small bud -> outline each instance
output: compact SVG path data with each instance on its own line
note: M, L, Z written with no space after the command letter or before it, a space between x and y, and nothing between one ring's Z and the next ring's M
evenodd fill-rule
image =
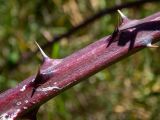
M160 46L156 45L152 45L150 42L149 44L148 42L147 47L152 48L156 48Z
M50 59L49 58L44 52L36 41L35 42L35 43L40 51L43 57L44 62L46 59Z

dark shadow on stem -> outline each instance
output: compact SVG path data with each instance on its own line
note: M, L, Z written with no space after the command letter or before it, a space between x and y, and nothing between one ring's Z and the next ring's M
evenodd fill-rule
M110 38L107 46L107 47L113 42L118 41L118 46L125 46L129 41L130 43L128 51L132 49L134 45L137 34L142 31L153 31L160 30L160 21L151 21L149 22L148 22L136 25L132 27L129 27L123 30L119 31L120 30L115 30L112 35L111 38L111 40Z

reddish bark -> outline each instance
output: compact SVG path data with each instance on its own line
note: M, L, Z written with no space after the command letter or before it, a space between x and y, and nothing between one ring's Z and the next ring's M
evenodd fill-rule
M48 100L59 94L66 89L71 87L88 77L92 75L110 65L134 53L147 46L150 42L154 43L159 41L160 35L160 12L143 19L137 20L131 20L127 22L121 24L117 33L113 35L107 36L84 48L78 51L67 57L60 60L49 59L47 58L43 63L40 69L38 76L36 75L32 76L28 78L22 82L15 88L10 89L0 95L0 119L8 118L13 119L24 117L29 117L29 115L34 116L29 119L36 119L34 115L35 115L40 105L44 104ZM31 98L32 91L33 93L33 88L37 88L32 97ZM114 38L112 42L112 38Z

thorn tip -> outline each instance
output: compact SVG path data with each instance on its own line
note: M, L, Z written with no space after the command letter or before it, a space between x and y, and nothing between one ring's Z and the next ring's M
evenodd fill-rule
M123 19L129 19L118 9L117 11L120 15L122 18Z
M149 44L148 42L147 47L154 48L160 47L157 45L152 45L150 42Z
M48 58L49 58L44 52L40 46L36 41L34 41L40 51L42 55L44 60Z

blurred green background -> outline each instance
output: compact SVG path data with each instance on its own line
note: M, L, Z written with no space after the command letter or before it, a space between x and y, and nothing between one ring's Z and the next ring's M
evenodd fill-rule
M160 48L156 49L145 49L113 65L94 75L81 83L66 91L60 95L49 101L41 107L38 113L38 120L150 120L160 120L160 53ZM14 66L18 60L22 56L27 52L32 52L37 48L33 41L36 40L41 45L52 39L52 37L59 35L66 32L72 27L77 25L100 10L128 2L135 1L133 0L0 0L0 68L6 67L0 75L0 90L1 92L7 89L15 86L24 79L31 75L36 73L39 65L41 62L41 56L39 53L34 55L32 59L24 61L19 67L13 70ZM118 14L115 12L114 14L106 15L100 19L80 30L68 38L64 38L55 44L50 48L44 50L51 58L63 58L93 42L103 37L112 33L118 21ZM133 8L121 10L130 18L141 18L159 11L160 3L148 3L144 5L140 5Z

